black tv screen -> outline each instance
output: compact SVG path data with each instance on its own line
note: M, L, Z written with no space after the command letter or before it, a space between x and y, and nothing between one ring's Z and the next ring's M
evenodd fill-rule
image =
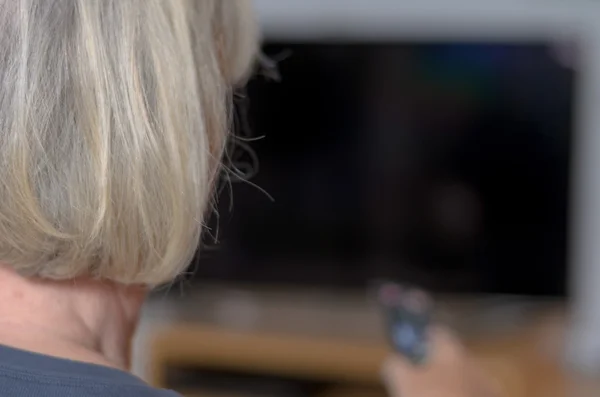
M447 292L480 292L535 295L561 295L565 293L570 149L573 131L575 71L555 46L547 43L270 43L263 50L278 66L257 75L237 99L236 135L240 144L229 153L234 165L247 172L249 161L253 167L249 182L224 183L217 202L219 217L212 216L203 246L192 267L197 279L223 282L361 287L373 279L392 278Z

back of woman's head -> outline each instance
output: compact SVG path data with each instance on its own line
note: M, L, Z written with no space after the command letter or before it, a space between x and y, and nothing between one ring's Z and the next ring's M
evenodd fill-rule
M61 279L89 276L121 282L154 285L169 281L186 267L197 246L206 209L228 131L228 100L232 85L246 76L257 47L256 29L247 0L0 0L0 260L25 275Z

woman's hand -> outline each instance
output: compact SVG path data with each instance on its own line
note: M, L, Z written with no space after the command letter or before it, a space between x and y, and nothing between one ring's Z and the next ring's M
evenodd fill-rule
M428 362L421 366L414 366L402 358L395 356L388 359L383 368L383 379L391 397L505 397L498 392L499 388L484 374L482 370L469 359L463 347L451 333L443 329L434 329L431 336L431 354L428 358Z

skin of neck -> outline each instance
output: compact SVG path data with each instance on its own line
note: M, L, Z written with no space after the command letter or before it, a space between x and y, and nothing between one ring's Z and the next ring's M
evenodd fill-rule
M147 293L147 287L121 285L113 282L81 278L63 281L58 281L23 277L7 266L0 264L0 344L11 347L56 357L106 366L124 370L129 369L131 344L144 300Z

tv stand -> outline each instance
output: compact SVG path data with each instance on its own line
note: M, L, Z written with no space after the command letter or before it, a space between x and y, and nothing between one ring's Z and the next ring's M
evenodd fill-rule
M172 322L146 334L152 348L147 358L150 381L157 386L172 387L167 376L169 367L191 367L204 370L266 375L285 378L310 380L330 385L323 393L341 397L355 394L385 396L379 377L380 364L389 353L380 325L381 321L375 307L365 299L364 293L313 291L258 291L235 289L213 289L208 288L194 298L177 302L175 307L188 307L187 316L181 311ZM515 397L532 395L582 397L599 394L600 384L571 375L562 368L562 340L564 336L565 312L563 303L499 297L485 298L470 297L456 298L442 298L441 316L445 318L464 340L472 356L497 380L508 396ZM237 309L252 313L247 318L235 319Z

